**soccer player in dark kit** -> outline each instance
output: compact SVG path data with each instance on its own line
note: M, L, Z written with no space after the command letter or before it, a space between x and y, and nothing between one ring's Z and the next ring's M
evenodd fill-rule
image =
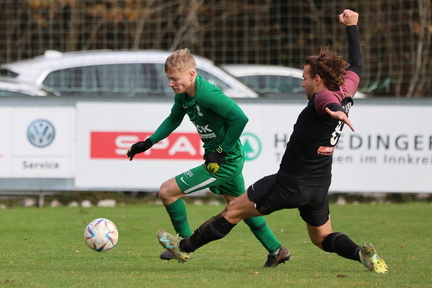
M181 197L207 188L218 195L222 195L224 199L228 203L245 192L245 186L242 171L245 159L242 145L239 139L248 119L240 107L217 87L196 74L196 61L187 48L175 51L167 59L165 63L165 71L169 85L175 93L174 103L169 115L149 138L132 145L126 154L131 161L137 153L141 153L149 149L156 143L169 136L181 123L186 114L196 128L204 145L204 163L164 182L159 189L158 194L166 209L176 232L183 238L192 235L187 216L185 203ZM279 264L289 259L290 255L288 250L281 245L267 225L263 217L259 216L244 219L245 223L249 226L254 235L269 252L267 259L263 267L274 268ZM169 250L165 250L160 256L161 259L169 260L175 258Z
M355 131L347 115L353 103L352 99L358 87L363 67L363 61L358 24L359 13L346 9L339 16L339 22L346 26L349 49L349 64L327 47L322 48L319 55L307 57L304 64L302 85L309 101L298 117L277 173L263 178L251 185L244 194L230 202L221 213L205 222L190 236L184 239L170 234L162 230L158 230L157 235L160 244L171 251L177 259L186 260L190 253L210 242L224 237L243 219L256 216L267 215L279 210L297 208L306 225L312 243L324 251L336 253L340 256L362 263L367 269L380 273L388 272L388 267L384 260L380 258L371 243L366 243L361 247L355 243L346 235L332 230L327 193L331 183L332 156L344 125L345 124Z

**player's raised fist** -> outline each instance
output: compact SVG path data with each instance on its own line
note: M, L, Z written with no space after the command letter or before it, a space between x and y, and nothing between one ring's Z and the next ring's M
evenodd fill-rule
M359 17L359 13L353 11L348 9L345 9L339 16L339 22L347 26L356 25L357 25Z

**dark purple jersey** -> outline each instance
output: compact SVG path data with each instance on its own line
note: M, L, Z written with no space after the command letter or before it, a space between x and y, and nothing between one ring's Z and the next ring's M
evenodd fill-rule
M360 80L358 75L351 71L347 71L345 77L345 82L339 91L324 90L317 93L313 99L309 101L307 106L300 114L294 126L293 132L288 143L280 165L279 173L289 177L294 183L302 184L311 186L329 184L331 181L331 176L332 156L341 133L344 123L330 117L325 111L325 107L331 107L335 105L342 108L347 114L350 108L353 104L352 98L356 91Z

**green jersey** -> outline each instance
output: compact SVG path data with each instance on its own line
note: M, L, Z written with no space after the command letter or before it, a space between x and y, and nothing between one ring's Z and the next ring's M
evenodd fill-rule
M198 133L204 144L205 156L215 150L219 146L230 155L242 155L243 151L239 138L248 120L248 118L237 104L223 93L219 88L197 75L195 83L195 96L191 97L184 93L175 95L174 104L169 115L150 138L155 143L165 138L175 130L181 123L185 115L187 115L196 128Z

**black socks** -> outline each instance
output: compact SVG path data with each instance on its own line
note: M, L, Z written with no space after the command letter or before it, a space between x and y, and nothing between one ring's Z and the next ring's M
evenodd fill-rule
M343 257L353 260L360 261L358 253L361 247L356 244L346 235L342 233L336 232L330 234L323 240L322 245L323 250L327 252L334 252Z
M220 239L226 236L236 225L229 222L220 214L211 218L204 223L197 229L194 232L189 238L183 239L180 243L180 249L185 252L193 252L197 249L206 244L212 241Z

